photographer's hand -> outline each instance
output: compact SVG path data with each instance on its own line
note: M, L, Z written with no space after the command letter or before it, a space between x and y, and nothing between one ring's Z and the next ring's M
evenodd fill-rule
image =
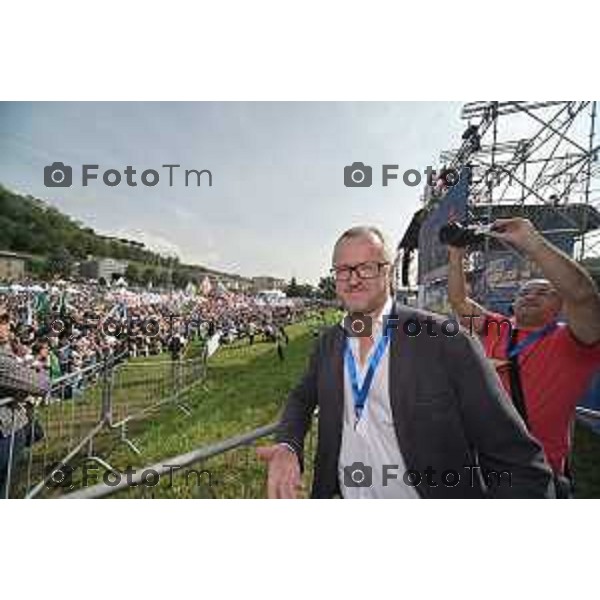
M300 464L297 456L293 451L282 444L277 444L271 446L261 447L257 448L257 455L268 464L268 482L267 489L269 499L294 499L298 497L298 492L301 488L301 479Z
M529 253L543 242L543 238L528 219L518 217L507 219L497 219L492 225L489 234L492 237L509 243L525 253Z

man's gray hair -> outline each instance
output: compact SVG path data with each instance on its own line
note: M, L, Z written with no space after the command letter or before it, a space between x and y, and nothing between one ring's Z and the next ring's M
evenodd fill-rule
M382 243L384 260L393 265L394 259L394 255L390 245L381 230L374 226L355 226L342 233L335 243L333 253L333 257L335 257L336 251L340 243L349 239L373 236L379 239Z

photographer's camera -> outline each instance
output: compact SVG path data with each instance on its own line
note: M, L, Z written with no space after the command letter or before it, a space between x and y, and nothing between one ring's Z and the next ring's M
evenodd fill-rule
M463 248L476 245L482 242L484 238L484 228L475 226L465 226L456 222L450 222L439 229L439 241L443 244Z
M46 477L49 478L45 485L49 488L65 488L69 489L73 487L73 475L74 469L70 465L61 463L54 463L47 466L45 470Z

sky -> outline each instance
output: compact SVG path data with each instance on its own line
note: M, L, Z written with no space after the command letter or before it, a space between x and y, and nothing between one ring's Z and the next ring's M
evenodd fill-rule
M142 102L0 102L0 183L9 189L38 197L104 235L127 236L163 253L176 253L182 261L246 276L268 275L315 284L330 269L332 244L342 231L358 223L380 226L396 246L418 205L423 186L411 187L402 182L403 171L439 165L439 151L459 147L465 124L460 118L461 102L189 102L173 103ZM72 187L45 187L44 167L58 161L73 167ZM373 167L372 187L345 187L344 167L358 161ZM123 171L130 164L136 171L137 187L128 187L124 173L119 186L104 186L102 175L108 168ZM193 177L185 187L184 169L211 170L211 187L205 175L198 188ZM399 179L382 186L381 178L382 164L398 164ZM81 164L99 164L98 179L82 186ZM157 169L161 179L155 187L143 186L139 176L144 169ZM169 174L162 164L181 164L174 172L173 186L169 186Z

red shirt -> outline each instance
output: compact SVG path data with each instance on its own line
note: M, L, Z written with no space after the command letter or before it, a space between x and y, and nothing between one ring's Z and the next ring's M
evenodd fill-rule
M554 330L525 348L518 356L521 379L530 431L541 444L554 471L563 472L564 462L570 448L570 428L577 402L583 397L594 374L600 371L600 342L589 347L577 341L565 324L559 324ZM481 336L486 354L489 358L507 361L506 351L511 329L503 315L493 313L488 315L484 327L488 325L487 335ZM507 364L496 367L505 388L510 396L511 390ZM534 330L524 328L517 331L516 343L520 342ZM494 322L505 322L497 327Z

